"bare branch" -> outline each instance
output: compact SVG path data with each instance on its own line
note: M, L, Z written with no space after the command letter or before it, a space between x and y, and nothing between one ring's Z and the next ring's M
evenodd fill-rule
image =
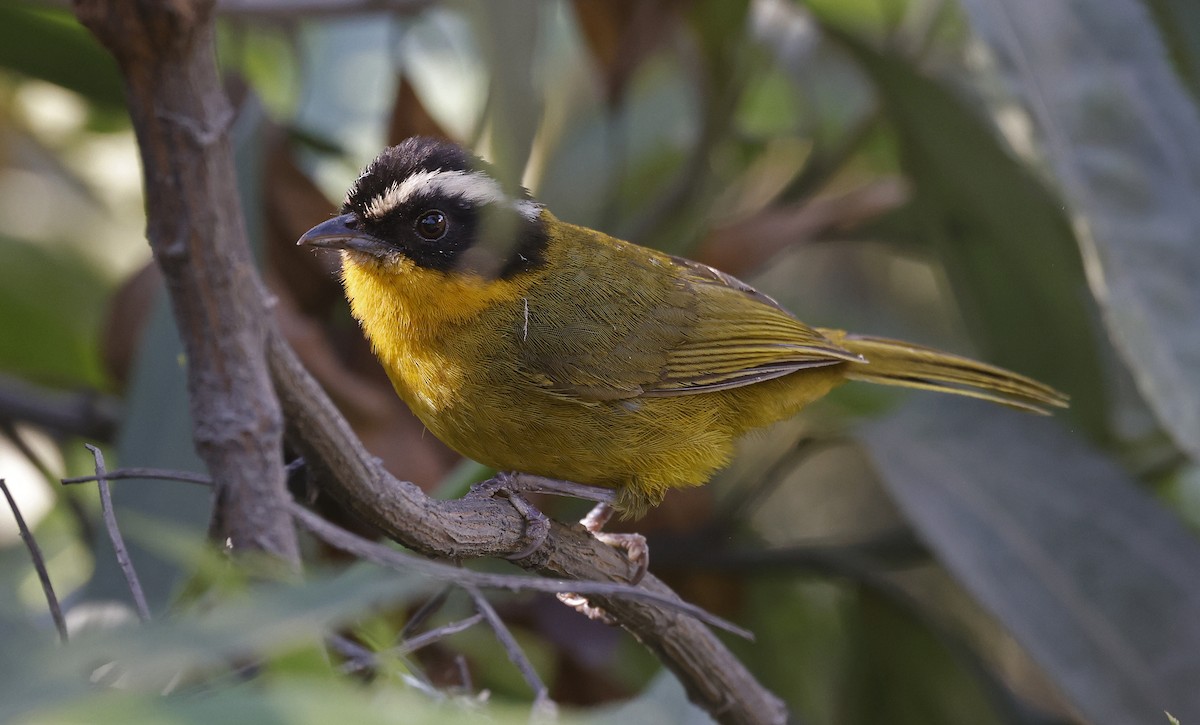
M50 613L58 632L61 642L68 642L68 633L64 617L56 595L53 589L41 550L26 523L15 500L10 491L5 480L0 477L0 486L18 525L19 534L30 553L32 562L40 580L48 605Z
M0 421L11 422L28 422L58 435L75 435L89 439L105 441L111 440L115 432L119 414L119 404L116 399L93 391L70 393L40 388L8 376L0 376Z
M330 545L360 558L388 568L412 572L465 587L471 586L519 591L536 591L548 593L571 592L591 595L648 601L690 616L702 622L752 640L754 636L746 630L678 598L616 582L549 579L479 572L452 566L413 555L366 540L333 524L293 501L291 505L291 513L302 526Z
M456 655L454 661L459 674L460 687L463 692L472 692L474 688L468 665L464 656L461 653Z
M445 585L437 593L425 601L407 620L399 636L402 641L411 638L413 632L444 605L453 589L452 585Z
M377 659L373 651L342 635L334 634L327 637L328 644L341 655L347 659L340 669L344 672L356 672L375 667Z
M374 563L394 569L412 571L457 585L557 593L569 590L577 594L624 597L653 602L691 616L703 622L747 639L753 639L752 633L679 598L643 590L629 585L612 582L541 579L469 571L410 555L366 540L329 522L293 501L290 505L290 512L304 527L332 546ZM63 479L63 483L100 482L102 489L102 508L108 490L107 481L119 479L157 479L181 481L203 485L211 485L211 480L201 474L164 469L146 468L118 469L111 473L105 473L102 453L95 446L85 444L97 459L96 475ZM120 560L125 549L114 520L110 530ZM132 575L135 584L136 577L131 566L126 578ZM430 601L440 604L441 594ZM124 554L126 561L121 564L125 570L128 557ZM550 479L537 479L545 483Z
M129 468L120 468L105 474L104 478L108 481L131 479L162 480L176 481L211 487L212 481L208 475L179 470L139 467ZM60 479L62 484L67 485L85 483L100 480L100 475L91 475Z
M123 78L129 112L137 136L145 181L147 236L165 282L186 353L189 397L196 449L218 486L214 534L231 539L234 548L269 551L298 569L299 555L295 533L286 511L286 493L281 452L282 422L278 402L273 396L265 358L265 340L270 318L261 281L254 270L238 195L229 134L232 111L220 83L214 51L214 0L75 0L76 16L115 57Z
M93 454L95 462L95 478L98 484L103 519L118 562L134 600L139 617L144 622L150 621L150 613L144 593L119 529L113 508L110 489L106 475L103 453L98 447L90 444L84 446Z
M549 697L548 689L515 639L511 632L485 597L474 586L466 586L465 589L472 599L478 612L488 623L506 652L510 660L518 669L534 693L534 708L535 717L553 718L557 708L554 702Z
M410 653L441 640L446 637L466 630L483 620L484 616L481 612L469 617L442 626L404 640L398 648L401 652Z
M436 0L218 0L217 9L220 15L270 19L297 19L301 17L335 16L387 12L395 14L413 14L436 4Z

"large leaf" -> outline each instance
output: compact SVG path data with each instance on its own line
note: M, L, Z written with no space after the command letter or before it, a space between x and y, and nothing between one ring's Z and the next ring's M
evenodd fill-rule
M1187 722L1200 721L1200 544L1173 515L1144 493L1121 469L1071 435L1055 420L990 408L985 411L975 401L928 399L866 429L861 436L883 482L928 545L955 576L1014 635L1089 721L1100 724L1165 723L1164 709Z
M838 35L879 88L886 115L898 132L903 169L914 183L917 234L927 239L944 266L965 318L986 359L1048 382L1072 395L1072 416L1099 438L1105 429L1105 397L1095 341L1090 334L1095 313L1087 304L1087 293L1075 240L1060 203L1023 165L1003 148L996 133L960 99L936 81L919 73L906 59L884 55L848 35Z
M1156 17L1159 30L1162 34L1177 68L1180 74L1190 86L1193 95L1200 100L1200 4L1190 0L1146 0L1147 6Z
M68 12L12 3L0 4L0 66L68 88L110 111L124 111L124 97L116 65L111 56L101 48L90 34L80 26Z
M529 722L529 707L521 704L487 703L470 696L441 701L412 687L379 685L367 686L347 679L317 678L292 678L260 685L216 689L198 696L158 697L111 692L103 692L70 706L49 708L30 721L43 725L123 725L127 723L264 723L278 725L323 725L334 722L362 725L404 725L411 723L506 725L524 725ZM569 717L556 722L572 723L574 719Z
M528 0L489 0L472 4L471 20L477 29L476 35L491 75L489 87L489 118L491 137L488 154L505 184L519 184L531 150L541 114L542 100L534 78L535 54L540 40L541 4Z
M175 686L180 675L193 677L213 668L220 671L239 661L258 661L269 655L315 644L334 627L349 623L376 607L405 605L433 590L431 582L362 565L332 576L317 576L299 585L267 585L164 619L156 620L141 626L107 630L76 637L68 647L54 647L44 637L40 645L26 630L16 630L24 639L7 644L0 653L0 671L7 675L0 680L0 721L10 722L22 714L67 706L96 694L97 689L90 678L94 670L108 662L116 663L109 680L120 674L123 688L137 692L158 693Z
M52 250L46 245L0 236L0 312L0 329L4 330L5 344L0 345L0 369L50 384L101 387L104 379L96 349L96 338L106 285L100 275L84 260L67 253Z
M1035 120L1046 156L1070 203L1092 290L1100 303L1109 333L1130 368L1139 389L1176 443L1194 458L1200 458L1200 325L1195 324L1200 298L1200 114L1169 63L1165 49L1144 6L1134 0L1098 0L1094 2L1044 2L1040 0L964 0L969 16Z

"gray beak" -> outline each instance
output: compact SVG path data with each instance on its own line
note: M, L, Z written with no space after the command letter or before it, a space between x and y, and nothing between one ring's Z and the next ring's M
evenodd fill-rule
M297 242L298 245L332 249L345 249L378 256L391 251L395 251L393 247L361 230L360 225L354 214L348 213L330 219L317 225L302 235Z

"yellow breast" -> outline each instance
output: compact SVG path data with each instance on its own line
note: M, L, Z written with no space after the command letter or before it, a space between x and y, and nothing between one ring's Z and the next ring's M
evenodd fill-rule
M402 258L386 264L343 253L343 280L354 317L359 320L398 393L435 434L439 433L434 419L459 404L465 391L489 356L496 354L487 341L465 329L468 324L478 328L482 317L491 317L498 303L519 298L524 292L520 283L504 280L486 280L478 275L443 272L422 268Z

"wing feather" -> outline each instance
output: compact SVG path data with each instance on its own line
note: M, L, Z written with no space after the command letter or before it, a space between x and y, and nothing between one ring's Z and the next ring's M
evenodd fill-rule
M733 277L705 265L603 238L598 245L579 251L573 272L578 284L567 299L554 299L554 325L542 325L532 305L527 343L522 349L522 367L539 386L549 392L587 403L696 394L730 389L774 379L803 369L847 362L862 362L862 358L795 318L769 297ZM603 276L607 269L620 269L620 280ZM597 259L596 255L613 255L619 259Z

